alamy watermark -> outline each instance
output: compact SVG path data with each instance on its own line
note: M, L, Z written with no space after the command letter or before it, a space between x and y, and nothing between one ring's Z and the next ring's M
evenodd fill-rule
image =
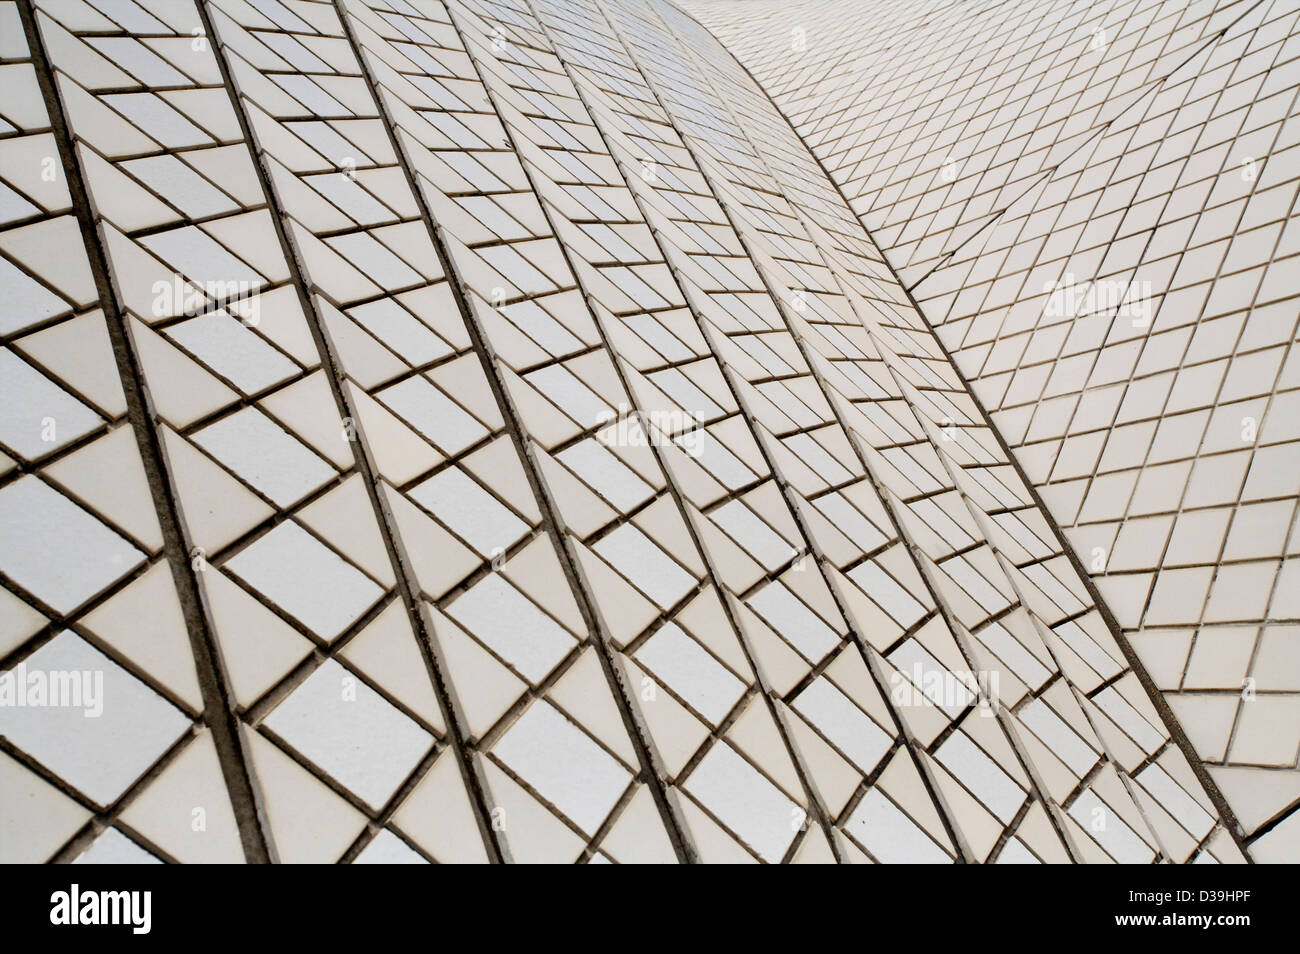
M67 891L57 891L51 894L50 923L57 926L100 925L118 925L129 926L134 934L149 934L151 929L152 892L147 890L84 890L74 882Z
M1049 317L1073 317L1084 314L1113 313L1118 317L1131 320L1134 327L1144 328L1150 326L1152 315L1152 290L1150 281L1099 280L1078 282L1072 273L1066 273L1061 280L1044 283L1043 290L1048 296L1043 313Z
M896 707L905 708L933 705L946 710L956 710L975 702L982 717L995 715L999 692L999 673L995 671L953 671L943 668L925 667L918 661L907 670L894 670L889 676L891 701Z
M260 292L264 286L259 282L243 280L215 280L199 284L185 279L179 274L173 274L170 280L157 280L151 287L152 294L151 311L153 317L169 317L205 313L214 309L222 309L255 328L260 322Z
M597 439L609 447L635 447L677 445L691 457L696 458L704 451L705 430L699 418L684 411L668 410L641 411L621 402L617 411L606 408L597 415Z
M0 708L57 708L82 709L85 718L97 718L103 714L103 670L54 670L28 669L25 662L20 662L13 669L0 673Z

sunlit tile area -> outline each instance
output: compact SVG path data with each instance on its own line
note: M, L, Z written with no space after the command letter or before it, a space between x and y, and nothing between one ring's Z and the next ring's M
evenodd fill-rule
M1056 13L1018 2L923 18L897 4L635 0L0 0L0 861L376 863L1237 863L1300 858L1300 833L1286 813L1300 795L1300 627L1292 560L1300 438L1285 421L1296 316L1288 285L1286 124L1300 76L1285 67L1295 16L1244 1L1225 11ZM1143 303L1075 298L1079 287L1142 280L1156 288ZM1075 48L1098 20L1123 67ZM854 25L833 50L816 41L837 17ZM1137 308L1147 326L1125 334L1115 312ZM952 181L932 157L969 155ZM1252 180L1233 181L1248 137ZM948 30L987 47L956 54Z
M686 4L740 57L795 127L881 250L1035 490L1243 828L1256 861L1300 860L1298 745L1300 741L1300 540L1295 533L1300 479L1297 354L1299 139L1300 11L1287 2L974 3L961 6L832 0L828 3L700 2Z

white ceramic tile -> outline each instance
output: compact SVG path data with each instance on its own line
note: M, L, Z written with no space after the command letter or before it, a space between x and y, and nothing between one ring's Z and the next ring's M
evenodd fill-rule
M374 809L382 807L431 746L434 738L362 681L333 660L326 661L267 716L266 726Z
M380 587L292 521L286 521L233 557L226 566L229 570L324 640L332 640L359 618L383 593Z

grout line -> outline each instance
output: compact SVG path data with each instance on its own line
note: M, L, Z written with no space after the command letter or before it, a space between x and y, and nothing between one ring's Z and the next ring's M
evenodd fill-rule
M467 747L468 730L448 687L444 664L434 639L432 622L421 605L419 584L391 512L380 490L380 479L347 390L342 364L321 322L311 298L311 286L300 263L285 221L289 217L275 191L263 158L263 152L251 126L220 39L212 21L207 0L195 0L205 33L213 44L215 56L250 153L291 278L341 417L356 427L354 458L394 571L394 588L403 604L427 670L446 726L446 743L455 756L489 860L496 864L510 859L507 850L499 843L492 823L491 806L485 794L485 783Z
M952 819L950 810L938 794L937 787L918 751L920 747L891 703L883 672L873 658L870 644L849 611L842 595L826 569L830 563L810 531L793 495L795 491L775 467L765 441L759 435L755 416L734 380L735 374L719 357L723 352L718 349L705 321L700 318L701 311L689 305L691 296L687 295L688 307L711 350L737 407L793 519L850 635L858 650L894 724L894 734L906 750L960 861L969 862L969 850ZM610 20L611 28L619 39L656 102L704 181L732 231L745 249L747 258L756 262L749 253L746 241L735 228L725 204L718 198L711 180L696 156L694 149L672 122L672 113L664 106L657 89L650 83L631 48ZM665 23L665 32L670 36L676 36ZM632 190L640 207L641 198Z
M519 413L503 382L486 335L475 316L466 294L467 285L462 280L422 191L412 163L384 101L350 23L349 14L339 8L340 18L398 159L455 298L457 306L517 452L542 515L541 526L550 539L591 637L591 642L641 766L641 773L658 809L679 862L695 862L699 857L666 782L667 772L650 743L648 733L634 706L633 696L617 666L597 608L588 594L579 562L570 549L557 508L534 457ZM443 4L453 29L487 96L491 96L447 3ZM512 151L522 166L523 160Z
M161 437L161 424L152 403L130 328L130 319L119 303L104 242L81 172L69 122L42 39L31 0L18 0L18 7L38 81L50 115L50 123L60 153L72 203L86 246L93 278L103 308L127 406L127 417L135 435L164 540L164 550L186 625L204 707L203 718L209 729L227 788L246 861L266 864L276 860L260 795L243 742L211 614L190 563L191 543L182 517Z
M1146 691L1175 743L1182 750L1199 782L1218 811L1227 831L1247 859L1241 826L1221 792L1208 773L1195 749L1159 690L1136 654L1074 549L1067 542L1059 525L999 431L945 344L936 332L910 290L903 285L895 269L882 252L881 260L904 293L912 307L925 323L945 359L950 365L974 406L979 412L988 430L992 434L1052 532L1058 546L1073 566L1133 672ZM878 252L880 247L864 224L863 230ZM819 158L809 150L813 160L827 173ZM838 185L831 180L841 197L847 203ZM774 101L772 106L781 112Z
M691 510L672 470L666 465L658 442L652 438L648 442L663 475L683 522L706 568L707 575L719 597L719 601L754 675L761 695L789 756L818 823L822 828L836 862L843 862L842 853L833 833L833 823L803 757L791 737L786 720L774 701L774 690L758 664L758 657L747 635L737 620L732 600L736 598L729 588L723 586L712 557L704 546L695 523L690 516ZM603 128L598 125L570 65L551 38L542 17L534 8L532 0L524 0L538 24L540 32L551 44L551 51L561 65L602 144L622 179L622 165L615 157ZM611 346L604 322L591 304L592 296L583 288L588 310L606 351L611 359L630 406L636 408L636 393L630 386L624 367L625 359ZM581 289L583 285L579 272L573 268L569 249L560 241L552 223L552 231L568 265ZM541 201L548 222L552 222L549 202ZM624 190L637 201L630 187L624 182ZM797 851L801 843L796 839L790 851ZM661 249L660 260L668 267ZM531 186L533 176L525 170Z
M976 660L960 633L965 629L946 600L941 597L929 570L916 554L921 553L931 563L935 562L916 545L897 514L895 506L875 474L852 431L842 418L830 388L809 357L807 344L782 309L780 297L767 281L765 269L759 268L760 274L786 329L808 368L808 375L817 385L830 410L832 421L840 427L881 504L896 528L900 542L907 551L940 616L946 619L953 638L967 664L974 670ZM1042 805L1067 853L1075 857L1078 853L1061 821L1052 810L1055 802L1045 796L1032 761L1025 752L1001 706L994 708L1000 725L1029 782L1031 799L1036 798ZM787 196L780 182L751 141L750 145L781 196L802 223L802 217ZM745 138L749 137L727 99L716 87L710 84L713 91ZM836 269L821 253L817 239L805 228L807 240L817 249L823 264L839 284ZM927 751L935 748L964 721L964 716L950 722L946 730L927 747ZM759 259L753 254L745 237L739 237L750 258L757 263ZM852 309L852 301L841 291L841 295ZM886 368L893 374L888 362L884 361Z
M902 282L892 264L883 253L870 230L862 223L864 233L880 255L881 260L916 312L931 331L937 345L997 442L1050 528L1059 546L1073 566L1133 672L1150 698L1172 739L1183 753L1196 777L1219 814L1226 830L1248 863L1254 863L1247 851L1242 826L1152 678L1146 670L1074 549L1067 543L1061 528L999 431L945 344L940 338L911 292ZM802 138L781 109L740 59L731 54L738 65L765 96L801 142ZM831 178L819 156L808 148L809 155L825 175L850 211L852 207L837 182ZM1249 5L1247 12L1255 7L1258 3Z

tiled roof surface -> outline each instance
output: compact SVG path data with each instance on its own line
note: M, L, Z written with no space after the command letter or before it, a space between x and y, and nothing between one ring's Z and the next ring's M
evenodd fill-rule
M705 26L663 0L0 0L0 664L12 696L0 716L0 861L1227 862L1280 858L1296 836L1277 816L1295 801L1297 627L1285 553L1295 506L1292 333L1284 225L1298 182L1285 184L1287 38L1295 24L1263 3L1137 20L1142 40L1110 37L1141 77L1069 60L1092 23L988 8L987 53L957 53L941 7L924 24L898 5L840 2L838 50L795 68L771 50L777 7L701 3L697 11L769 86L765 91ZM1111 250L1154 287L1151 327L1125 336L1109 315L1032 319L1015 290L1043 284L1045 264L1089 282ZM1059 71L995 80L1030 43L1058 44ZM935 185L935 143L970 145L954 189ZM950 115L922 105L945 68L964 93ZM1225 414L1257 422L1246 446L1214 445ZM1178 213L1150 266L1130 233L1161 236L1166 208ZM1191 125L1219 130L1204 159L1175 136ZM1255 179L1238 186L1234 137L1249 138ZM1129 362L1103 385L1075 366ZM1218 69L1240 63L1255 79L1239 92ZM1031 110L1006 85L1045 89ZM1184 164L1210 183L1181 194ZM1111 473L1148 493L1103 491ZM1200 467L1240 469L1228 501L1223 477ZM1046 236L1071 236L1057 260ZM804 52L818 49L810 12Z

